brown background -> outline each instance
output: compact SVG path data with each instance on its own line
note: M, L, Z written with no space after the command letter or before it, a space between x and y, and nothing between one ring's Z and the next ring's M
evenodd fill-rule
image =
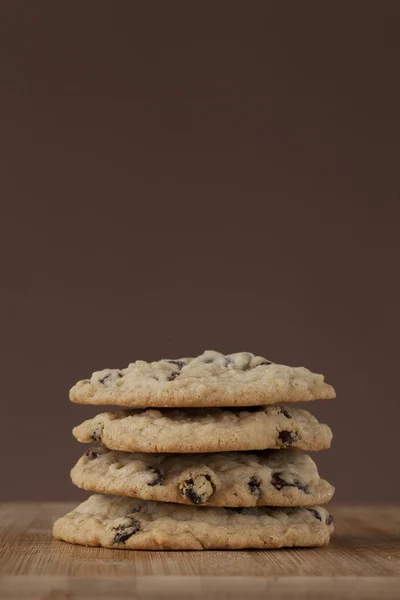
M303 364L325 375L337 387L338 400L308 405L336 434L332 450L317 456L322 473L336 484L338 501L399 501L400 485L397 469L400 409L399 389L400 45L400 2L131 2L2 0L0 9L1 83L1 312L2 316L1 439L2 499L68 499L85 497L69 483L68 471L83 450L71 437L70 428L97 410L68 403L68 390L75 381L102 367L121 367L138 358L149 359L190 355L211 347L226 352L248 350L288 364Z

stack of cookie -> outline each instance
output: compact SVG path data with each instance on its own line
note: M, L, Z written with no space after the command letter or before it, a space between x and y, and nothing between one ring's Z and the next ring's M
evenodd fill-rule
M320 478L312 458L303 452L328 449L333 435L328 426L320 423L309 412L291 406L298 402L335 397L334 389L324 382L324 378L302 367L294 368L276 364L247 352L228 355L208 351L198 357L152 362L138 361L121 370L103 370L76 384L70 392L71 401L82 404L124 406L124 411L102 413L76 427L73 432L78 441L97 445L88 449L72 470L71 477L75 485L96 493L70 513L55 522L54 537L73 543L111 548L158 550L268 548L299 546L318 546L328 543L333 527L332 518L326 509L316 505L328 502L335 491L331 484Z

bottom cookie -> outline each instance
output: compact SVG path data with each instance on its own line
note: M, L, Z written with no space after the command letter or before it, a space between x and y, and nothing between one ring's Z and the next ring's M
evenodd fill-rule
M326 509L319 507L274 508L266 507L228 509L211 507L198 507L140 500L117 496L93 495L75 509L55 522L53 532L55 538L71 543L109 548L144 550L181 550L267 548L321 546L329 542L330 535L333 531L333 519Z

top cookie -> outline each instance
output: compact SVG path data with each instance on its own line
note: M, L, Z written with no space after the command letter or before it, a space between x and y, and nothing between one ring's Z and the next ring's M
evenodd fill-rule
M279 402L295 402L335 398L335 392L333 387L324 382L323 375L313 373L304 367L292 367L275 364L261 357L245 352L226 355L213 351L207 351L198 357L173 360L166 359L149 363L142 361L136 361L124 369L107 369L93 373L90 379L79 381L70 391L70 401L81 404L110 405L132 407L173 407L244 406L267 405Z

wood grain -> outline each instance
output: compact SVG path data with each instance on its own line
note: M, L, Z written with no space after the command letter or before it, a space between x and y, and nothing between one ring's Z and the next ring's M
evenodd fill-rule
M51 539L51 527L55 519L72 508L71 504L4 504L0 506L0 598L82 599L123 598L212 598L236 600L249 595L253 598L322 598L400 598L400 507L331 507L335 518L336 531L330 545L319 549L304 549L253 551L154 552L113 550L75 546Z

